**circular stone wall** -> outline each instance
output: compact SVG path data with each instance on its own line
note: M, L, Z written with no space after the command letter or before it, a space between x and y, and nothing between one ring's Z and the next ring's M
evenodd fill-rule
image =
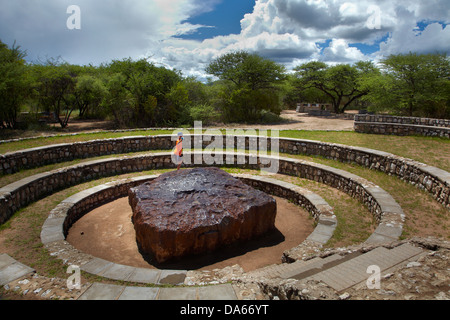
M67 263L79 265L86 272L113 279L147 283L161 283L161 275L186 273L182 270L160 270L131 266L112 262L102 258L91 255L74 248L66 239L71 226L93 209L125 196L130 187L155 179L158 176L143 176L134 178L107 183L81 192L72 196L61 203L52 211L42 228L41 240L50 254L62 259ZM261 176L234 175L246 183L262 190L270 191L273 196L278 196L290 201L286 204L293 206L292 202L306 209L315 220L317 225L313 232L308 236L309 243L315 243L319 246L330 238L337 223L331 207L318 195L302 188L288 183ZM118 226L109 231L110 236L113 231L116 236L123 235L124 227ZM288 241L284 238L286 247L292 247L300 244L295 240ZM299 232L295 226L291 223L289 232ZM278 263L282 259L278 256ZM94 229L98 228L93 224ZM310 226L312 221L308 221ZM83 236L80 231L79 236ZM285 220L283 224L287 225Z

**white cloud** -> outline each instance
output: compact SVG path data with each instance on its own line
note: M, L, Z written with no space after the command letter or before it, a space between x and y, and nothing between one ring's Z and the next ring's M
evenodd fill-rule
M380 50L379 55L388 56L386 55L411 52L424 53L450 53L450 26L444 27L439 23L430 23L422 32L418 32L406 26L398 29L402 33L396 32L386 41L380 44Z
M116 59L141 56L150 48L154 48L161 41L179 35L192 32L201 26L183 22L191 16L200 12L208 11L217 0L202 1L196 0L111 0L107 1L93 0L80 0L76 1L81 10L81 30L67 30L66 21L70 16L65 12L69 5L73 4L73 0L48 0L44 1L22 0L18 1L0 0L0 39L10 45L16 40L22 47L28 49L28 59L33 60L40 58L60 56L71 63L85 64L92 63L96 64Z
M346 41L342 39L333 39L330 43L329 47L328 47L323 50L323 56L322 60L327 62L334 63L351 63L356 61L365 60L366 58L364 54L358 49L354 47L350 47Z
M419 51L430 51L438 49L449 52L449 29L438 28L440 24L431 24L417 37L413 30L418 22L428 19L445 20L450 9L450 4L444 0L433 0L433 9L426 3L411 2L406 0L388 1L367 0L363 1L339 0L330 1L312 0L256 0L253 12L245 15L241 21L241 33L237 35L221 36L199 42L191 42L189 47L185 42L175 40L171 42L172 47L164 49L166 55L173 57L172 62L178 68L183 69L182 65L189 66L189 70L195 70L199 75L210 60L224 53L235 50L247 50L286 64L288 68L312 59L334 64L339 63L352 63L360 60L379 59L380 54L398 53L406 50ZM383 38L386 34L390 35L387 41L380 45L381 51L367 56L357 48L348 44L355 43L372 45ZM375 28L367 21L371 18L378 18L373 14L380 14L379 19L380 25ZM318 44L330 40L328 46L321 51ZM182 47L186 50L179 50L178 46Z
M241 18L241 33L216 37L199 41L180 39L175 36L193 33L203 26L187 23L187 18L212 10L219 2L228 0L76 0L82 12L82 30L70 31L66 29L66 8L73 4L73 0L49 0L37 2L33 0L0 0L0 39L10 45L15 41L28 51L30 58L60 55L69 62L81 64L106 62L113 59L150 57L151 61L180 70L186 75L195 75L204 78L204 68L212 59L232 50L249 50L290 66L313 59L336 63L347 63L370 58L378 59L383 55L410 51L427 52L441 51L450 53L450 27L442 27L450 21L450 2L446 0L414 1L404 0L326 0L256 0L253 11ZM388 39L381 43L379 51L369 56L348 44L359 43L370 45L377 43L389 33ZM374 6L380 10L379 28L369 28L368 19L373 18L374 11L368 10ZM421 33L417 33L416 24L424 20L428 25ZM318 44L329 43L322 51Z
M245 15L241 21L241 26L242 30L241 34L246 37L249 37L257 35L263 32L279 33L283 32L282 27L282 22L278 14L278 10L274 4L272 0L257 0L254 7L253 12Z

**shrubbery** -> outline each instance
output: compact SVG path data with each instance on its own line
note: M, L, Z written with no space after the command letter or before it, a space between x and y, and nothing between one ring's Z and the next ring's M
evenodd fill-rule
M401 115L450 118L450 63L446 55L435 54L419 55L412 53L405 55L393 55L383 60L381 69L369 61L361 61L352 65L344 64L332 66L316 61L305 63L295 68L296 73L288 74L284 66L261 56L243 51L229 53L212 60L205 71L218 79L205 84L191 77L184 77L178 71L156 66L144 59L134 61L130 59L117 60L98 66L77 66L51 59L43 63L27 64L24 59L25 53L16 46L9 48L0 41L0 128L27 128L27 124L37 128L42 118L52 118L63 128L68 125L73 114L83 119L111 119L120 127L192 126L195 120L208 124L219 122L274 123L281 120L279 116L283 108L294 108L297 102L332 103L337 114L343 112L348 108L363 105L371 110ZM20 117L20 112L29 112Z

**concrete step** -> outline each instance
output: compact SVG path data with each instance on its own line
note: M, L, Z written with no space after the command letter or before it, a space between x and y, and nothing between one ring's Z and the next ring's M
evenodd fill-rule
M316 258L306 261L300 260L290 264L284 264L272 265L265 268L254 271L250 275L267 278L274 278L315 280L324 282L337 291L341 291L368 279L373 273L367 273L368 267L374 265L378 266L382 272L399 264L420 254L423 250L408 244L404 244L395 248L391 249L380 247L363 254L357 252L343 256L336 254L323 258Z
M0 254L0 286L4 285L15 280L20 278L30 273L34 273L35 270L17 261L8 255L6 254Z
M288 263L276 264L272 265L250 272L249 271L249 275L256 277L267 278L288 278L284 275L292 274L296 274L300 273L296 271L300 270L307 269L309 265L314 265L320 263L321 258L314 258L308 261L298 260L292 263Z
M382 272L418 255L422 253L422 249L406 244L405 244L390 250L383 247L379 247L371 251L327 269L309 277L305 278L305 280L313 280L322 281L334 289L339 292L349 288L366 280L373 274L367 272L368 267L374 265L378 266Z
M281 278L292 278L300 280L301 279L319 272L331 264L337 263L345 257L335 254L324 258L317 258L310 260L310 263L306 264L301 264L297 265L295 269L293 268L289 270L285 270L285 272L281 273Z
M310 276L323 270L326 268L333 266L341 260L345 260L351 258L346 256L342 256L335 254L325 258L321 258L317 257L306 261L298 260L292 263L287 263L271 265L261 269L259 269L249 273L251 275L256 277L271 278L282 278L286 279L290 278L301 279Z

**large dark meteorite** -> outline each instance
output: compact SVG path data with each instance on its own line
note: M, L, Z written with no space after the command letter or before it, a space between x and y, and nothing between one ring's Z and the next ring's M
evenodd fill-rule
M145 183L129 190L129 202L133 211L132 219L136 233L136 240L142 252L153 255L159 263L189 255L210 252L222 246L239 241L245 241L260 235L274 228L276 213L276 201L272 197L245 184L222 170L215 168L196 168L187 170L174 171L163 174L151 182Z

